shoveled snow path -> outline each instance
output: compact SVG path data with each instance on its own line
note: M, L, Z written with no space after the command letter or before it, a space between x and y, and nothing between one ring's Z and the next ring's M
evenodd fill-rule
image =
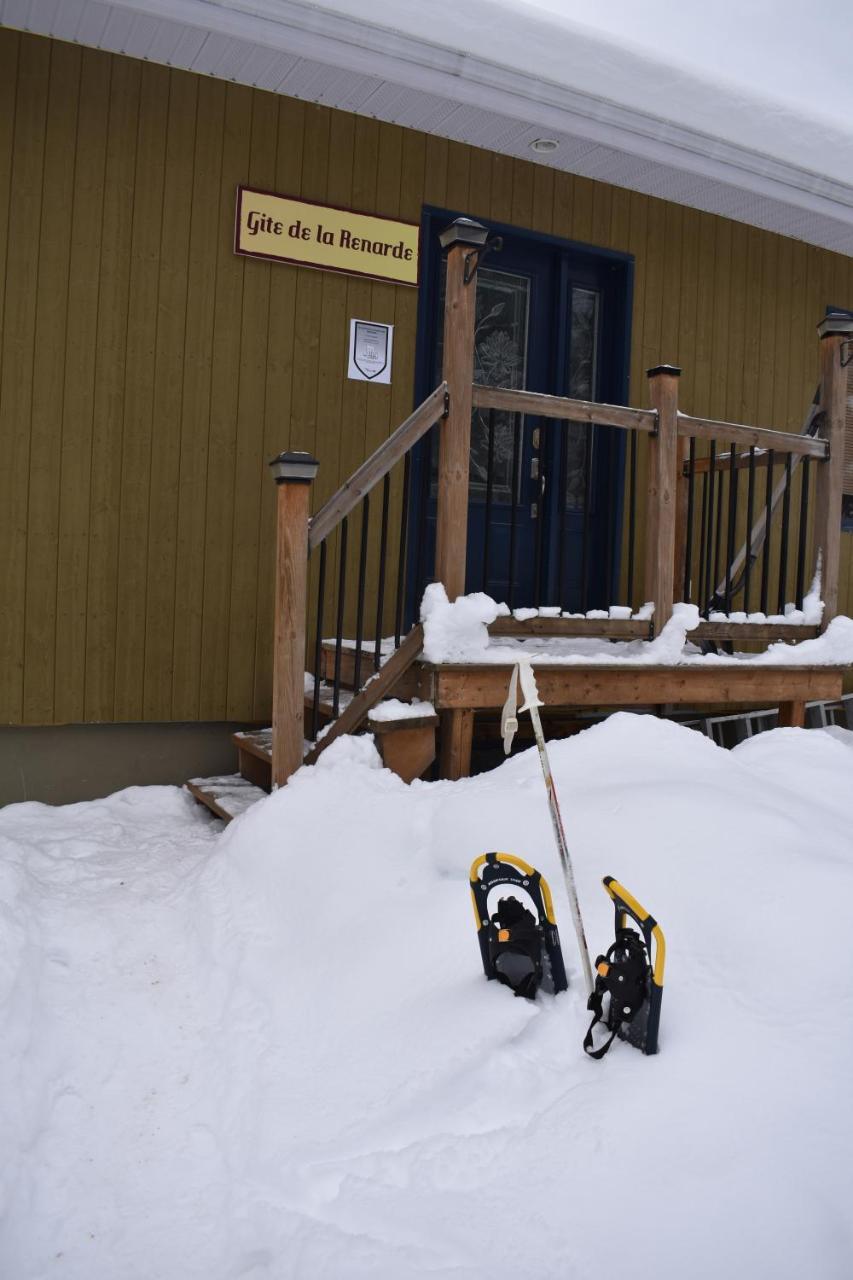
M815 731L775 730L727 754L696 733L647 717L620 715L551 750L590 942L603 948L613 926L599 877L616 873L661 919L670 949L659 1057L649 1060L620 1044L598 1065L580 1052L587 1016L535 752L472 781L406 787L380 768L368 740L348 740L224 832L175 789L133 789L101 802L62 809L17 805L0 813L0 1148L0 1273L21 1280L60 1275L78 1280L403 1279L430 1275L463 1279L594 1276L614 1263L614 1232L661 1277L846 1277L853 1237L846 1178L853 1123L846 1099L853 1058L853 944L843 908L853 889L853 757L845 742ZM568 995L527 1004L482 979L467 887L469 861L487 848L511 849L535 862L552 880L573 986Z

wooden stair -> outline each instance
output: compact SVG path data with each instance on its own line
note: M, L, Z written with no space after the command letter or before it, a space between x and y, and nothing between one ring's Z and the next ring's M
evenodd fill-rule
M408 783L421 776L435 760L438 717L430 708L421 715L401 710L400 716L370 713L393 692L397 701L404 702L406 693L417 683L406 679L423 646L423 628L418 625L406 636L399 647L384 662L379 672L357 693L345 687L340 690L338 717L333 719L333 703L327 658L324 662L319 709L324 731L316 741L304 741L303 763L313 765L325 749L340 736L358 731L367 721L385 765ZM194 780L186 784L191 795L225 822L238 816L271 791L273 739L271 727L237 732L231 737L238 752L238 774ZM306 679L305 723L310 725L315 707L312 682ZM353 647L345 673L351 684L354 678L355 652ZM362 672L367 676L372 667L363 660Z

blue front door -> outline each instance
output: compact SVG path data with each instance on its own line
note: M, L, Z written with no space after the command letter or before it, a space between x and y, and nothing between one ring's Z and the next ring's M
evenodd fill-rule
M621 481L621 443L611 432L522 415L475 409L472 416L466 590L482 590L511 606L558 605L571 610L607 605L616 569L617 500ZM475 383L618 402L624 398L630 264L624 257L583 249L563 242L500 228L503 249L488 256L477 272L474 375ZM453 215L428 215L424 233L426 264L421 322L420 389L423 395L440 380L444 264L434 249L438 233ZM430 458L423 449L416 484L423 519L430 531L435 519L435 440ZM411 564L418 592L433 571L422 548Z

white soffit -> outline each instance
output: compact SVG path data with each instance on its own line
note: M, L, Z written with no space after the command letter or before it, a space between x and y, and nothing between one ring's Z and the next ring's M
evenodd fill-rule
M853 256L853 186L800 165L550 79L540 79L518 58L514 67L451 47L453 22L435 22L436 41L393 30L394 5L364 7L372 22L293 0L0 0L0 25L144 59L361 114L599 180L723 216ZM473 24L491 19L515 23L519 42L534 28L537 41L563 34L536 16L483 0L469 0L464 8L469 43ZM534 155L529 144L544 133L560 145L549 155ZM679 90L689 92L689 78L680 77ZM512 47L511 24L503 45ZM844 149L850 140L839 134Z

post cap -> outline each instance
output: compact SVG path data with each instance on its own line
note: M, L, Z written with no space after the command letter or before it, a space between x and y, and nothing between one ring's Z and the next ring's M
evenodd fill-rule
M662 374L666 374L675 377L679 377L682 371L679 367L667 364L666 363L647 369L647 377L651 377Z
M441 248L446 249L457 243L469 245L475 247L484 247L488 237L488 228L468 217L458 217L439 234Z
M819 335L821 339L834 335L853 335L853 317L841 315L830 314L817 325Z
M280 454L269 462L276 484L287 483L312 483L317 473L319 462L310 454L303 451L287 451Z

